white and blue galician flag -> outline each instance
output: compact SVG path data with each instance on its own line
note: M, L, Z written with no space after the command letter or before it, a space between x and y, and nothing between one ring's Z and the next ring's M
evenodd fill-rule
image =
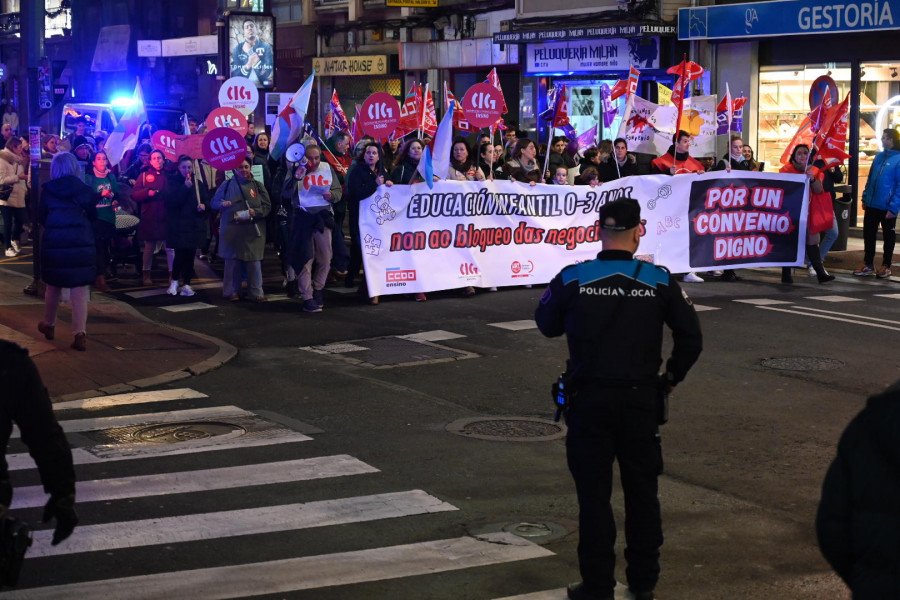
M417 171L419 172L430 189L434 187L434 173L432 156L429 147L425 145L422 156L417 166Z
M431 168L431 174L427 176L422 173L430 188L433 186L433 175L442 180L447 178L449 174L453 140L453 118L454 110L451 108L446 110L436 131L433 143L433 153L429 152L427 169ZM425 160L424 154L420 164Z
M139 78L134 90L131 104L110 134L105 147L108 160L112 166L117 165L122 159L126 151L135 147L138 141L140 127L147 119L142 90Z
M294 95L277 117L273 127L270 146L270 154L276 160L281 158L289 145L301 136L312 89L312 84L317 71L313 70L313 72Z

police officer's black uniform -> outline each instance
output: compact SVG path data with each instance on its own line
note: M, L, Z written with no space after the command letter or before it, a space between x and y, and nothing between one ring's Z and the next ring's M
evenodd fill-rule
M78 522L78 517L74 509L75 495L75 477L72 454L64 433L55 417L49 395L33 362L28 356L27 350L5 340L0 340L0 443L4 453L0 455L0 512L5 513L12 498L12 489L5 453L14 422L18 425L22 439L36 463L44 489L51 496L44 510L44 523L55 518L56 524L52 544L56 545L71 534Z
M603 250L595 260L566 267L550 283L534 315L541 333L549 337L567 335L570 358L567 364L576 392L567 411L567 459L576 485L580 510L580 537L578 552L583 584L570 589L570 598L613 598L616 528L610 503L613 459L618 458L625 497L627 581L634 595L650 599L659 575L659 549L663 541L656 479L663 466L659 442L657 408L664 323L671 328L675 343L665 369L670 386L681 382L701 351L702 339L696 311L673 277L663 268L639 261L627 250ZM604 229L630 230L641 222L638 202L626 198L603 206L600 216Z

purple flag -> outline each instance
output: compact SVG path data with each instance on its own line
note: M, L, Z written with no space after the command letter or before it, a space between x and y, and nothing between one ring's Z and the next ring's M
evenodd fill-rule
M732 132L742 132L743 114L743 106L734 110L731 129Z
M577 147L579 151L583 151L589 148L595 147L598 133L598 125L594 125L593 127L577 137Z
M617 107L612 104L611 97L611 88L605 83L600 86L600 93L602 108L604 128L607 128L611 126L618 111Z

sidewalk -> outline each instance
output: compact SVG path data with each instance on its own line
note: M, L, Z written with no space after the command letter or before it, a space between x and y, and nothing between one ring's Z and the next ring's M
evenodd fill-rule
M237 354L236 348L218 339L181 329L152 322L130 306L101 293L92 293L89 305L87 328L87 352L79 352L70 348L73 337L70 327L71 312L66 304L61 304L56 325L55 341L48 341L37 329L37 324L44 316L43 300L22 294L23 289L32 279L11 269L0 267L0 338L7 339L27 348L38 368L54 402L125 392L163 384L203 373L219 367Z

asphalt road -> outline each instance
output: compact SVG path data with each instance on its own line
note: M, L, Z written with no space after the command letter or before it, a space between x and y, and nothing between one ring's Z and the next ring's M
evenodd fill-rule
M266 463L339 456L363 465L359 473L318 477L257 484L245 473L211 472L221 490L172 487L171 493L137 492L130 498L100 496L79 506L84 526L72 537L86 544L63 555L28 558L17 597L114 597L409 598L489 600L514 596L529 600L563 598L565 583L576 580L577 509L561 437L542 441L490 441L447 431L458 420L497 417L515 434L545 426L512 418L550 419L549 387L565 362L563 339L545 340L529 321L542 290L517 288L464 299L450 293L430 294L428 303L388 297L376 308L329 289L322 314L302 314L298 301L277 299L277 284L267 304L228 303L214 287L189 300L154 296L128 300L150 318L221 338L241 349L236 359L219 370L169 386L194 390L205 397L61 411L61 421L134 415L139 423L161 424L163 412L233 406L288 432L270 443L251 446L238 439L231 448L205 449L202 442L155 444L185 453L121 458L141 450L123 449L88 430L72 434L75 444L108 443L93 454L119 458L77 466L79 480L116 480L111 487L144 486L124 479L182 472L199 482L211 469L244 466L263 477ZM800 274L794 287L779 286L777 269L749 271L744 282L687 285L703 324L706 351L673 397L671 421L662 429L666 471L659 483L666 539L658 598L840 598L846 592L817 552L813 524L821 482L842 429L870 395L892 383L900 369L896 348L900 291L895 283L844 277L825 287ZM521 547L496 532L519 526L519 532L551 533ZM292 515L282 527L277 507L298 505L310 521L300 526ZM211 304L208 308L173 313L164 308L193 301ZM360 499L372 496L376 505L391 504L394 513L371 512ZM211 422L236 422L222 411L203 418ZM387 357L406 366L373 366L372 361ZM401 494L398 509L381 495ZM345 507L328 508L336 499L350 499ZM22 510L37 521L39 508ZM621 497L614 498L621 524ZM208 515L223 511L221 523Z

